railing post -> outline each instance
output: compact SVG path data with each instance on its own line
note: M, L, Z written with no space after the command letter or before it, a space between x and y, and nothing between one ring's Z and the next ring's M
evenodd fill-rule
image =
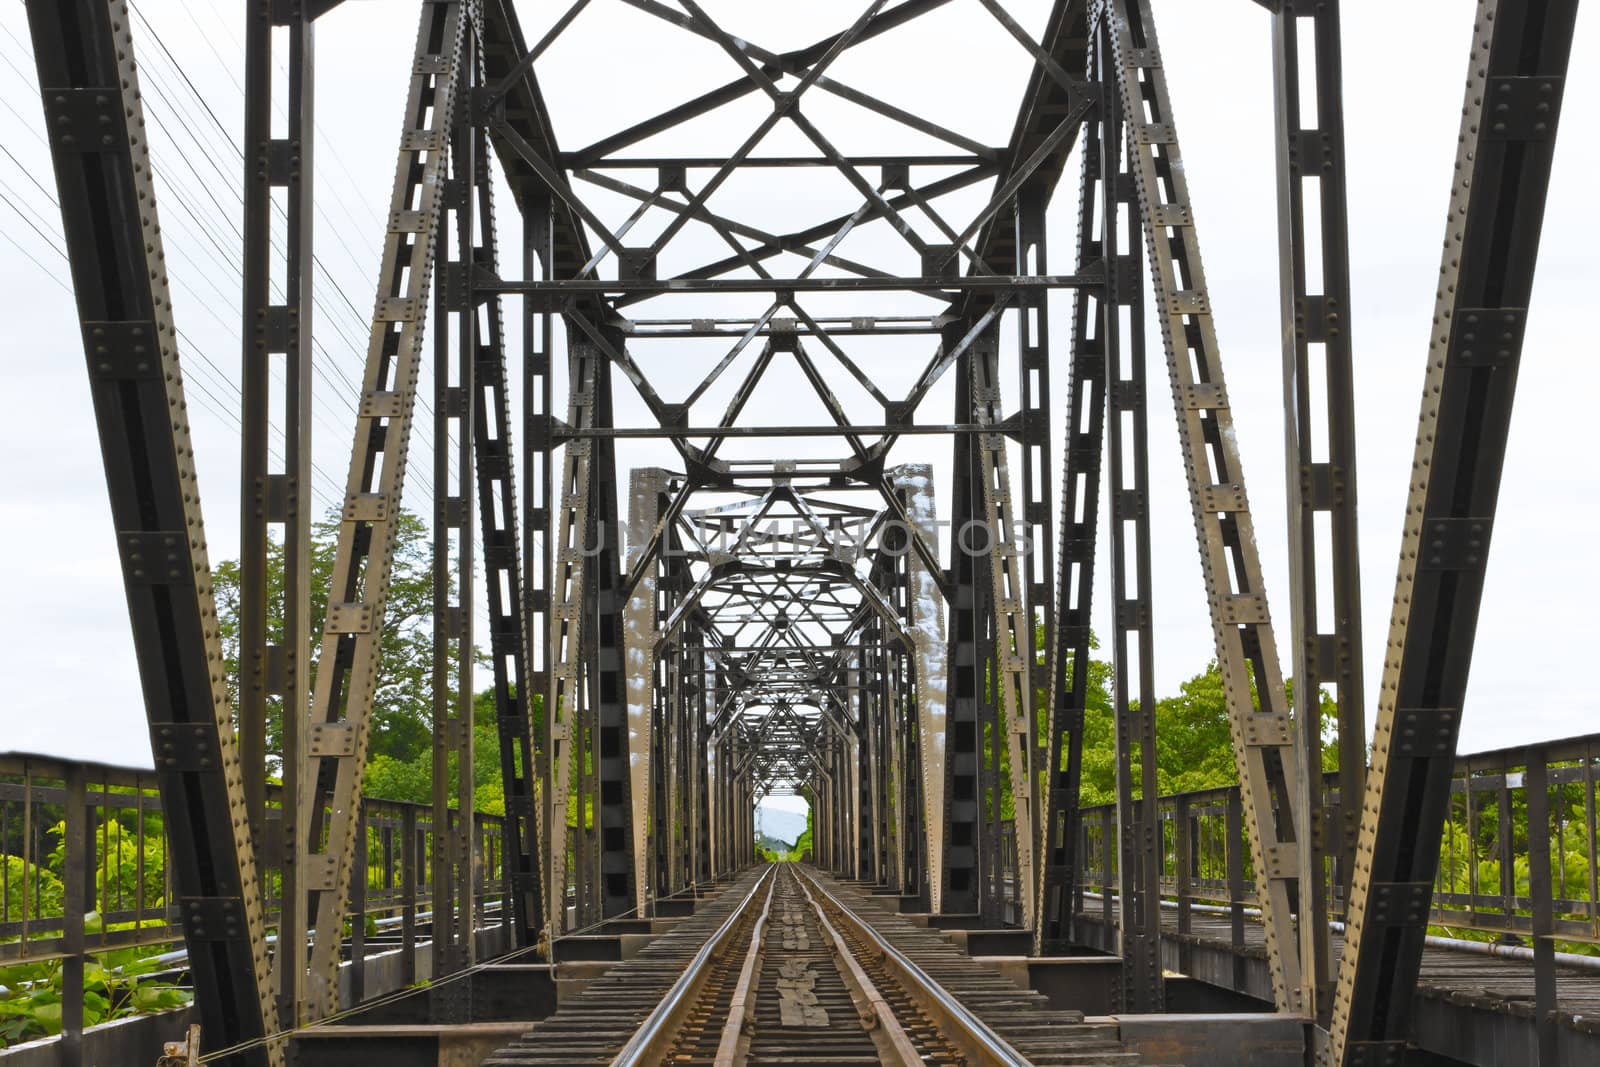
M1595 767L1596 755L1593 747L1585 745L1582 759L1584 775L1582 784L1583 792L1585 841L1595 841L1597 836L1595 796L1596 792ZM1588 910L1592 935L1600 931L1600 856L1595 855L1595 850L1590 849L1587 874Z
M1525 777L1529 863L1529 887L1533 950L1535 1027L1538 1043L1538 1064L1548 1067L1558 1064L1556 1018L1556 978L1554 965L1553 912L1549 822L1550 816L1547 757L1543 748L1530 750ZM1502 869L1515 866L1509 856L1502 859Z
M74 762L68 767L65 779L66 797L64 816L64 834L62 947L64 955L62 963L61 1039L62 1061L68 1067L80 1067L82 1060L84 949L84 916L93 905L92 872L88 852L93 836L87 832L88 812L85 767Z
M1503 920L1509 925L1515 914L1516 888L1514 860L1514 831L1511 792L1507 776L1501 767L1497 795L1496 813L1501 905Z
M1108 806L1101 809L1101 883L1100 887L1103 920L1109 928L1112 922L1113 874L1113 857L1115 853L1115 836L1113 826L1113 808Z
M410 986L417 980L416 957L416 921L418 850L418 831L415 805L404 804L401 813L401 847L400 851L402 936L401 955L402 982Z
M1228 895L1230 906L1230 944L1234 951L1234 989L1245 989L1245 958L1242 953L1244 946L1244 871L1241 841L1243 832L1242 817L1242 801L1239 789L1235 787L1227 791L1225 822L1225 849Z
M1174 824L1175 876L1178 907L1178 933L1191 934L1192 916L1192 887L1191 882L1193 855L1189 797L1180 794L1174 798L1173 820Z
M368 862L368 807L364 802L357 821L352 871L350 919L351 923L351 971L349 1008L359 1004L365 999L364 962L366 953L365 926L369 877Z

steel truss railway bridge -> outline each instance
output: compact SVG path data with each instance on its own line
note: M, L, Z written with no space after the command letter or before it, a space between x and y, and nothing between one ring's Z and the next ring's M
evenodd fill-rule
M1478 2L1454 174L1437 176L1448 222L1386 656L1368 721L1361 635L1338 0L1263 0L1274 60L1291 591L1273 627L1237 440L1172 102L1149 0L1055 0L1036 38L997 0L978 0L1030 69L1006 143L991 146L849 85L834 65L850 49L912 29L949 0L864 0L835 34L775 50L731 36L696 0L577 0L534 42L511 0L433 0L384 6L419 15L324 624L311 628L314 29L338 0L249 0L243 171L241 677L230 707L199 493L136 58L145 45L121 0L28 0L26 7L171 855L173 890L208 1063L473 1062L528 1063L569 1011L602 1038L593 1062L653 1062L694 998L730 996L734 1059L755 1062L779 993L808 975L804 944L833 944L847 1016L879 1010L874 1056L906 1057L908 999L975 1063L1026 1054L1024 1008L1109 1062L1208 1063L1203 1020L1169 1026L1175 1044L1135 1048L1139 1027L1229 988L1229 1038L1321 1064L1584 1062L1596 1038L1558 999L1557 939L1596 940L1596 893L1551 890L1550 789L1577 784L1593 845L1596 748L1585 740L1461 762L1456 750L1576 12L1576 0ZM328 1022L354 1005L342 921L364 898L369 826L363 779L403 485L432 463L435 794L426 856L433 989L409 1007ZM1213 795L1160 799L1156 785L1147 416L1155 391L1145 324L1159 325L1240 784ZM1516 1010L1454 1002L1524 1036L1494 1049L1426 1048L1428 922L1482 909L1435 892L1444 822L1458 799L1523 796L1529 889L1508 888L1495 931L1525 933L1532 947L1461 958L1522 969ZM726 64L726 82L628 128L558 144L539 59L570 25L614 3L647 14L664 51L696 45ZM1117 802L1088 812L1079 791L1097 565L1110 571ZM473 763L471 682L477 645L487 646L506 803L487 873L484 830L443 769ZM756 802L801 787L815 814L811 868L763 868L753 847ZM921 154L850 155L831 141L817 97L844 101L927 142ZM796 229L724 212L715 193L736 188L750 212L798 201L819 176L848 185L853 209ZM672 151L681 128L736 101L758 117L738 149L713 159ZM982 1008L985 984L939 953L985 955L1054 1006ZM625 1021L584 1001L652 959L671 973ZM1285 698L1286 670L1300 692L1337 691L1337 773L1325 776L1321 723ZM780 426L751 420L752 398L778 380L822 419ZM409 453L424 366L432 381L433 455ZM537 980L562 993L518 1016L490 991ZM619 441L659 442L660 466L618 469ZM1076 213L1076 244L1048 253L1050 213ZM517 1042L484 1020L551 1018ZM284 546L282 587L267 582L269 544ZM786 455L814 437L837 449L826 459ZM938 438L949 468L907 456ZM1050 322L1055 292L1070 291L1070 321ZM515 246L497 230L497 213L520 219ZM779 129L799 151L761 150Z

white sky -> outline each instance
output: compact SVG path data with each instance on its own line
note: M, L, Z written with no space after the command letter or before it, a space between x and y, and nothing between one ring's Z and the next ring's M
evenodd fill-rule
M0 484L6 503L0 538L7 606L0 614L0 748L148 765L149 751L76 322L57 245L60 231L21 4L0 6L0 143L14 160L0 159L0 279L13 341L9 387L0 394ZM1600 482L1587 433L1600 375L1592 334L1583 330L1596 273L1581 219L1592 209L1584 177L1600 166L1596 15L1580 15L1462 739L1463 752L1592 730L1586 671L1600 582L1589 562ZM1347 6L1344 21L1367 693L1377 689L1474 5L1462 0ZM1287 646L1281 391L1268 16L1254 3L1155 3L1271 600ZM237 529L238 222L239 161L149 34L153 26L220 122L236 135L240 125L241 5L135 0L135 30L153 128L162 216L184 354L213 561L236 555ZM326 270L319 284L316 444L319 489L329 500L341 493L353 417L343 400L360 369L417 11L403 0L350 0L319 26L318 253ZM712 47L608 0L597 0L538 67L564 147L571 150L737 73ZM894 33L842 59L831 74L991 143L1004 143L1029 63L973 0L957 0L924 27ZM1164 695L1214 654L1157 340L1151 341L1157 681ZM860 14L862 0L728 0L704 5L732 31L780 52L843 26ZM816 171L781 196L731 182L711 206L771 230L855 207L838 176ZM846 152L895 145L899 132L846 106L807 95L806 110ZM670 401L688 389L682 368L708 365L720 352L647 349L646 371ZM749 106L731 108L697 127L695 151L727 152L760 118ZM867 349L887 391L927 360L928 344ZM1073 163L1051 220L1052 270L1071 270ZM903 246L881 223L852 237L841 253L905 266ZM796 417L791 377L755 402L754 422ZM1056 409L1066 401L1067 305L1054 303ZM566 4L522 4L529 40L536 39ZM619 448L619 467L665 462L659 444ZM427 474L431 417L419 407L413 462ZM1031 30L1043 22L1046 0L1015 0L1008 5ZM622 199L597 193L592 202L613 224L628 210ZM947 442L897 453L949 465ZM948 387L923 406L924 419L948 421ZM1105 563L1096 592L1098 631L1107 632ZM498 202L509 248L517 238L508 195ZM427 508L426 486L410 478L407 506ZM840 446L801 441L804 455L840 453ZM852 414L880 419L837 385ZM785 151L799 140L787 132L762 148ZM595 60L605 39L617 42L615 62ZM619 419L643 410L619 394ZM951 201L971 212L986 195Z

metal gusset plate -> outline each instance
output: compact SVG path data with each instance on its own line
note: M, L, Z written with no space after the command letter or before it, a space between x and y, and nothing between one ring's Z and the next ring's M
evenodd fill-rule
M1303 815L1297 809L1297 769L1285 697L1225 381L1169 95L1148 0L1111 0L1105 11L1149 253L1200 552L1256 874L1274 999L1280 1009L1299 1011L1304 1000L1297 934L1290 913L1291 887L1300 879L1296 842Z
M462 71L463 12L457 0L426 0L422 14L407 100L346 490L346 504L339 531L308 738L320 733L339 742L308 746L298 805L302 840L300 873L313 929L322 932L312 943L306 989L309 1018L324 1017L338 1009L339 931L347 903L385 607L395 547L420 360L453 103Z
M261 897L239 753L225 688L225 673L168 283L133 42L125 5L119 0L32 0L27 9L102 452L170 850L169 856L207 1051L244 1044L276 1031ZM256 1044L229 1061L252 1066L283 1063L282 1046Z
M1356 1066L1402 1062L1428 909L1403 903L1434 882L1498 493L1575 17L1577 0L1532 3L1486 0L1478 5L1415 453L1347 926L1330 1027L1328 1062ZM1538 1006L1540 1016L1555 1008L1551 989ZM1551 952L1549 939L1538 939L1535 952ZM1548 899L1549 885L1532 890Z

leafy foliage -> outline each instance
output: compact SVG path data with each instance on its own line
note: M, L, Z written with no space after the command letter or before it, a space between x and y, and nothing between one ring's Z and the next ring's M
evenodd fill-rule
M6 855L0 857L4 865L4 917L13 922L24 917L57 916L62 915L64 902L64 888L57 873L44 866L28 863L19 856ZM25 894L27 907L23 909Z
M86 959L83 980L84 1026L90 1026L136 1014L164 1011L191 1003L192 995L159 976L166 966L158 957L160 948L137 947L102 951ZM63 1026L64 968L60 959L0 967L0 1047L58 1034ZM90 913L84 920L85 934L99 934L103 928L99 913ZM133 924L113 924L113 930Z
M432 581L432 549L428 530L422 519L408 511L398 517L393 568L381 639L368 759L384 756L406 764L431 751ZM240 573L238 560L220 562L214 570L214 586L231 702L237 707L239 668ZM311 634L321 634L329 593L340 525L337 513L313 525L310 568ZM285 571L281 544L270 544L267 565L267 596L269 603L282 602ZM268 749L281 750L281 709L276 701L268 701ZM269 623L269 641L282 641L281 626L275 619ZM320 644L312 641L312 680L318 667Z

